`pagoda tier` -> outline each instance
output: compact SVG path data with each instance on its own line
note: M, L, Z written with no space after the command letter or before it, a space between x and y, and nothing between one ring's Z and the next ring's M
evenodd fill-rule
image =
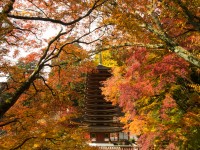
M119 122L117 118L119 116L119 112L120 112L119 108L113 105L112 104L111 102L107 102L102 94L101 88L102 86L102 81L104 81L110 77L111 77L111 73L109 72L110 68L105 67L101 65L99 65L96 70L89 74L88 74L86 82L86 90L85 107L85 111L84 120L88 127L88 131L97 133L102 132L110 133L114 132L118 132L122 130L122 126Z

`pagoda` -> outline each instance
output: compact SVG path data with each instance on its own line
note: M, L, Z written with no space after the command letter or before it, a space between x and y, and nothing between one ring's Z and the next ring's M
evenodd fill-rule
M118 118L120 114L120 110L119 107L112 105L112 103L106 101L104 95L102 95L101 87L103 86L102 82L111 77L110 68L106 67L102 65L98 65L96 69L91 73L87 74L86 85L85 110L84 121L87 125L88 130L90 134L90 141L93 143L110 143L108 142L119 140L119 135L118 133L123 130L122 128L122 124L119 123Z

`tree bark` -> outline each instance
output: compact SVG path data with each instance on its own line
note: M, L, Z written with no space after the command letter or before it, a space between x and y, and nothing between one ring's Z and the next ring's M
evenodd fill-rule
M194 55L182 47L177 43L170 38L167 34L162 31L159 30L159 31L153 27L149 24L145 23L145 27L151 32L154 34L166 44L166 47L170 48L168 49L170 50L180 57L197 67L200 68L200 59L198 58Z
M28 79L23 83L22 84L12 95L11 97L7 99L2 101L0 105L0 117L1 117L15 104L18 99L25 91L29 89L30 86L36 78L38 74L41 69L37 68L39 69L36 69Z

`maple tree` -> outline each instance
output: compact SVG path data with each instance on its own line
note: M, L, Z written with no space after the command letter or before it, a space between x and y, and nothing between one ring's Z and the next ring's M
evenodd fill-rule
M2 133L0 145L2 146L1 149L18 149L20 148L27 149L31 148L36 149L55 149L59 144L59 149L94 149L87 146L85 137L86 131L79 127L79 123L72 121L76 118L79 117L82 113L81 103L83 103L83 95L84 87L83 83L85 79L85 74L91 70L92 62L84 59L88 57L87 52L77 45L70 45L65 47L58 58L54 59L51 64L54 68L50 71L48 79L43 78L45 72L41 72L37 77L42 79L33 82L33 86L30 87L29 90L22 94L14 106L7 112L2 121L7 122L7 124L1 122L2 130L6 133ZM14 73L18 72L18 77L23 76L27 76L32 73L35 65L32 61L28 63L24 57L17 65ZM18 86L17 84L12 86ZM17 80L16 76L15 80Z
M139 143L143 149L157 148L162 149L184 149L199 148L199 100L199 69L200 65L199 54L199 31L200 23L199 4L198 0L125 0L93 0L89 1L79 0L1 0L0 5L0 72L9 77L8 82L1 86L0 107L1 126L4 131L9 131L6 135L0 138L7 140L1 141L3 146L15 149L33 147L38 150L42 146L55 148L56 144L61 144L62 148L77 148L84 147L82 136L78 137L77 133L71 134L72 131L83 132L76 126L66 128L71 125L71 118L78 116L75 105L81 105L83 84L83 74L92 66L88 57L100 51L113 50L104 54L108 60L107 64L117 66L113 71L113 76L105 84L104 93L110 101L121 106L125 112L125 116L122 120L132 132L136 133L140 136ZM97 42L96 50L89 55L77 44L91 44ZM8 59L9 56L18 60L18 63L14 63ZM46 68L52 68L47 79ZM28 53L25 58L19 58L23 52ZM56 30L57 35L50 33ZM37 141L42 141L41 146ZM110 58L115 60L110 62Z
M104 30L101 28L106 26L105 25L99 26L96 28L91 29L91 26L98 16L98 10L103 4L107 2L106 0L99 0L86 2L82 1L64 1L60 0L56 1L30 1L32 0L25 1L5 0L0 3L2 9L1 14L3 17L1 21L1 31L6 31L1 33L2 34L2 38L1 42L3 42L1 46L4 51L1 52L5 52L1 56L8 56L8 54L12 52L14 57L19 57L20 52L23 51L30 53L35 50L34 55L30 55L29 58L37 56L37 62L34 71L19 85L17 90L13 91L12 96L0 105L0 114L1 116L14 105L22 93L27 90L36 79L38 74L45 66L50 66L51 60L59 56L64 47L67 45L75 43L83 43L88 44L98 40L99 38L88 40L88 35L99 30ZM62 28L57 35L49 40L45 40L45 32L47 33L54 28ZM9 62L4 61L2 57L1 64L2 68L4 68L0 70L5 74L9 74ZM56 47L56 43L60 40L61 41L65 39L70 39L58 47ZM81 27L86 29L84 31L79 29ZM7 32L4 28L8 28ZM51 27L49 29L46 27Z
M194 65L200 68L199 62L199 58L196 56L199 52L199 45L198 41L199 37L199 1L194 0L190 1L186 1L176 0L170 1L166 0L160 1L161 0L149 1L145 0L139 1L119 0L114 3L113 7L109 7L109 9L104 10L107 17L103 21L106 23L110 23L114 25L114 30L109 38L105 39L103 47L99 49L103 50L112 48L116 48L132 46L137 46L158 49L166 48L170 51ZM108 41L112 41L110 45Z
M155 52L149 51L143 48L139 48L137 47L135 51L133 49L133 54L128 57L126 62L122 65L113 69L113 76L109 80L105 82L105 87L103 88L103 92L107 99L123 108L125 115L121 120L131 132L139 136L138 144L144 149L158 148L159 149L183 149L187 148L198 149L199 145L198 134L199 136L199 92L190 86L191 83L199 85L199 79L191 76L192 74L188 65L185 61L173 54L166 54L169 52ZM160 57L161 53L164 57ZM195 73L199 76L197 72Z
M118 63L118 67L114 67L113 72L113 77L106 81L103 90L104 94L108 100L122 107L125 115L121 120L131 132L137 134L139 137L138 143L142 149L199 149L200 144L199 137L199 70L199 34L199 1L164 0L160 1L146 1L148 0L138 1L120 0L115 2L114 6L104 12L109 17L105 17L104 22L113 24L113 29L111 35L104 39L104 44L98 50L113 50L114 58Z
M76 117L81 113L77 110L78 105L81 105L83 97L83 84L84 74L88 68L94 66L90 62L88 54L79 45L78 43L89 44L99 40L104 33L100 34L94 39L88 37L96 32L106 30L106 25L100 25L93 28L93 24L100 14L98 13L100 8L107 3L107 0L82 1L66 0L47 1L43 0L4 0L0 2L0 45L1 49L0 58L0 70L3 75L7 76L7 80L5 86L1 86L0 107L0 115L1 139L0 141L1 149L31 149L47 149L51 148L56 149L59 144L59 149L92 149L87 146L85 142L85 131L81 129L77 125L73 123L72 118ZM23 53L26 53L26 57L22 58Z

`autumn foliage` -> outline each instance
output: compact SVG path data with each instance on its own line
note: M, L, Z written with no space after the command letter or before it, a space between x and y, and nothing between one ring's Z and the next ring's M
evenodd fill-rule
M113 41L106 39L106 49L112 50L112 58L118 62L118 67L114 67L112 72L113 76L105 84L103 91L108 101L111 101L123 108L125 115L121 120L131 132L138 135L138 143L143 150L152 149L199 149L200 145L199 136L199 102L200 98L198 89L199 83L199 66L193 64L185 58L185 54L192 55L199 61L199 28L192 23L196 22L199 25L199 11L195 10L200 2L194 1L141 1L126 1L119 1L113 9L112 16L104 20L107 22L112 22L115 26L113 33L110 37ZM186 51L179 51L180 49ZM190 18L192 16L195 18Z
M0 145L2 146L1 149L17 149L21 148L26 149L32 148L33 149L40 149L51 148L56 149L56 145L59 145L59 149L89 149L85 142L86 131L79 127L79 122L73 121L74 119L79 117L82 114L80 110L83 103L84 82L86 73L90 71L92 64L89 60L81 61L87 58L87 52L80 47L75 45L71 45L64 48L62 55L53 61L50 65L55 66L46 77L36 81L33 84L26 93L22 94L20 98L14 106L9 110L4 118L4 122L11 122L2 128L2 133ZM29 65L27 59L34 59L28 55L27 58L21 59L20 63L15 68L18 73L17 79L21 78L25 80L28 75L32 73L32 68L36 64ZM20 86L13 83L13 86ZM45 69L41 74L45 74ZM33 60L29 62L34 62Z
M2 83L0 87L0 149L82 149L90 149L85 142L85 132L74 119L82 115L84 96L85 74L94 67L93 61L98 62L97 53L102 52L103 58L103 64L112 67L113 76L104 83L103 93L107 99L123 109L124 115L121 119L127 129L138 136L137 144L144 150L153 149L200 149L200 143L199 97L200 87L200 56L199 52L200 46L200 4L199 0L92 0L88 1L77 0L0 0L0 76L6 76L7 80Z
M195 110L199 108L190 102L194 100L194 95L198 100L198 92L196 91L191 92L191 90L187 84L187 79L189 78L188 65L185 61L172 54L168 54L161 58L156 53L148 52L147 50L138 48L123 66L115 68L113 71L114 76L105 83L104 93L107 97L107 100L109 100L123 108L126 115L122 120L132 132L136 134L140 137L138 142L142 145L142 149L149 149L155 147L161 149L170 146L179 147L180 143L185 146L189 140L188 136L192 130L197 130L196 126L199 122L194 119L200 114ZM190 128L187 124L189 124L184 120L188 117L188 113L192 113L194 116L189 119L193 120L190 124ZM186 99L182 99L182 93L187 95ZM197 138L195 134L194 139Z

